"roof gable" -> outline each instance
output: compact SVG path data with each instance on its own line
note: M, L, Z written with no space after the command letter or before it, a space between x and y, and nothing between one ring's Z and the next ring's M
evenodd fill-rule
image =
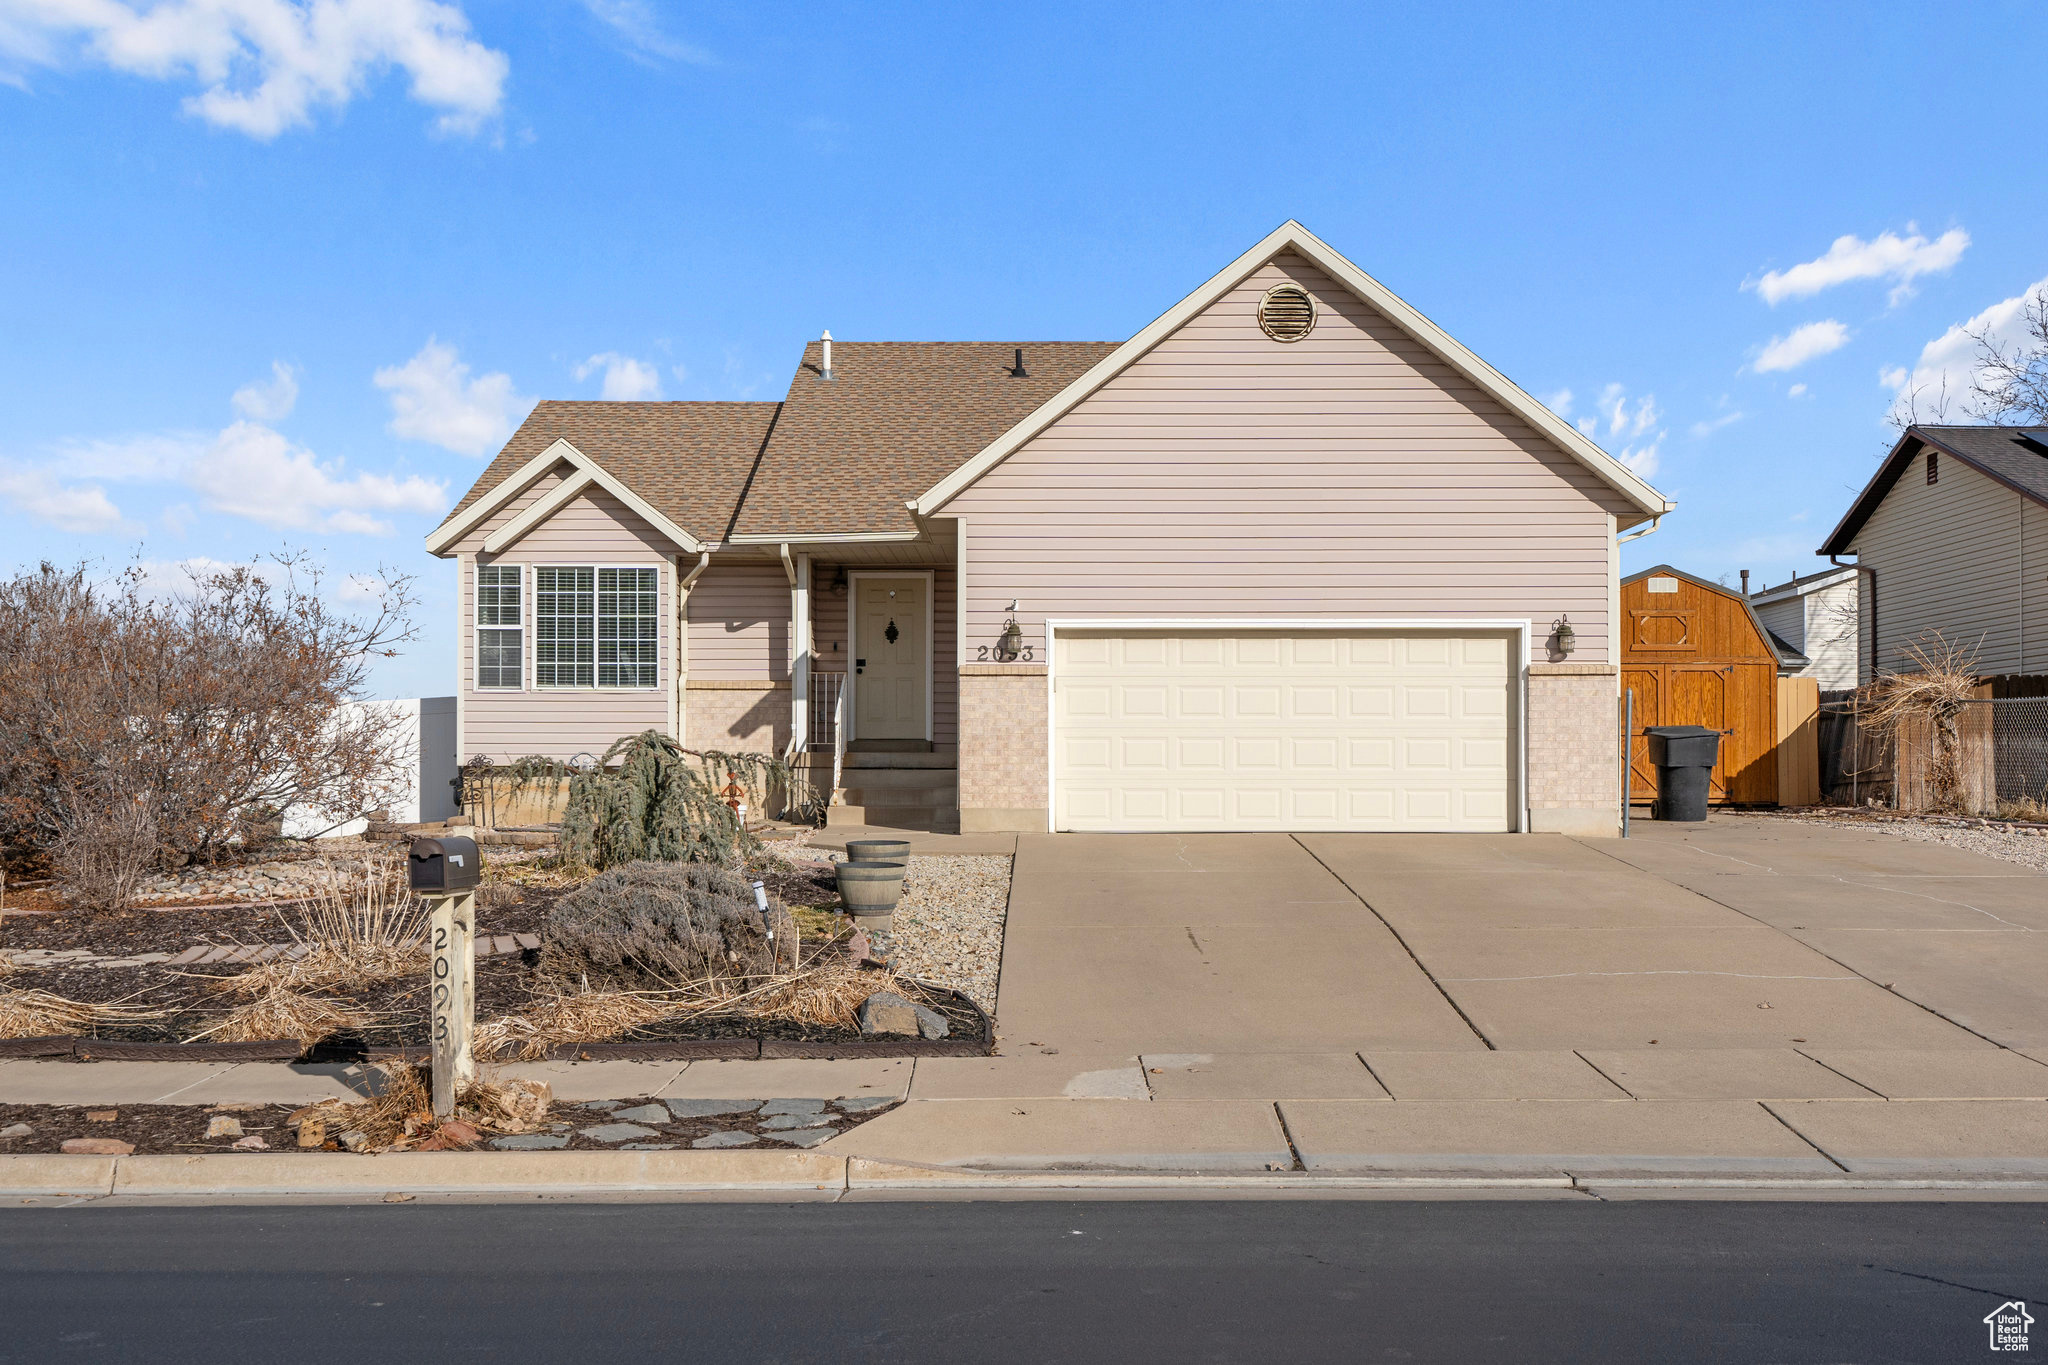
M1850 553L1855 538L1916 457L1924 449L1933 448L2032 501L2048 506L2048 443L2037 428L2005 426L1920 426L1908 426L1875 474L1816 553L1829 556Z
M1289 220L1122 345L1107 354L969 460L929 487L913 504L919 517L931 515L1274 258L1292 251L1316 266L1526 423L1540 435L1620 492L1640 514L1623 522L1627 526L1669 512L1674 505L1604 451L1299 224Z
M1654 577L1665 576L1680 580L1700 590L1738 604L1767 651L1775 657L1781 669L1797 668L1809 663L1808 657L1766 627L1749 599L1740 591L1665 564L1661 564L1626 576L1620 582L1624 589Z

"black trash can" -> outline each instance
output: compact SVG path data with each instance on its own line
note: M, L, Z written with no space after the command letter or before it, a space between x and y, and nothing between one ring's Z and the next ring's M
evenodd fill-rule
M1699 822L1707 818L1711 772L1717 760L1721 731L1694 725L1648 727L1648 757L1657 770L1658 795L1652 807L1652 817L1659 820Z

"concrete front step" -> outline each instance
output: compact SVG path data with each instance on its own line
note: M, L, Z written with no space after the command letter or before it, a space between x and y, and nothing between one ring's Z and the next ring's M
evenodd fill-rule
M885 769L843 769L841 786L858 787L871 791L885 791L899 793L951 793L958 789L957 769Z
M958 810L951 807L932 807L876 806L851 802L827 807L824 822L828 829L855 826L877 829L952 834L960 832Z
M938 752L848 752L844 757L843 768L848 770L933 769L954 770L957 766L957 754L949 748Z

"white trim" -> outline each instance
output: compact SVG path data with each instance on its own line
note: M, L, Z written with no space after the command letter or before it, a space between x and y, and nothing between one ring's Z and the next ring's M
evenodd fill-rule
M757 546L900 542L918 541L924 538L921 531L905 532L871 532L798 534L776 533L746 533L732 536L726 543L735 546Z
M442 553L559 463L568 462L671 541L693 554L703 553L707 547L655 508L567 440L558 437L549 447L457 516L426 537L426 548L432 553Z
M955 623L956 667L969 660L968 627L969 620L967 588L968 560L968 518L957 516L953 518L956 547L955 559L956 589Z
M1204 630L1319 631L1436 631L1458 633L1508 632L1514 636L1518 655L1513 673L1517 714L1515 833L1531 829L1527 788L1529 643L1533 622L1526 618L1253 618L1231 617L1197 618L1047 618L1044 624L1046 659L1047 745L1046 832L1057 833L1057 710L1057 631L1062 628L1074 631Z
M1782 584L1776 588L1763 588L1749 598L1753 606L1773 605L1796 597L1804 597L1840 585L1856 575L1856 566L1842 566L1838 571L1823 570L1803 582Z
M858 584L861 579L922 579L925 586L925 640L926 644L924 741L933 742L933 721L935 654L934 611L936 570L930 569L848 569L847 667L842 690L848 697L846 715L848 738L855 738L857 708L854 702L858 675Z
M796 555L791 576L792 621L791 638L792 655L790 668L792 705L790 751L792 757L808 752L809 708L812 655L812 564L808 553Z
M526 463L473 503L427 536L424 547L431 553L441 555L483 521L515 498L535 481L549 472L565 457L557 451L557 446L567 446L566 442L558 441Z
M500 554L540 523L591 487L595 480L588 470L578 470L510 521L491 534L484 543L483 550L491 554Z
M574 685L543 685L538 682L537 663L529 659L530 691L548 695L611 695L660 691L663 669L663 618L657 605L657 633L656 684L649 686L605 686L596 683L597 669L602 666L595 659L596 640L595 636L596 606L593 600L593 684L588 686ZM533 571L533 627L528 633L531 649L537 647L538 625L538 590L537 573L540 568L563 569L589 569L593 571L593 599L597 595L596 572L605 569L653 569L657 575L657 604L664 587L663 569L670 566L665 558L651 563L644 561L550 561L526 563L523 568Z
M465 564L474 565L474 556L457 556L455 606L457 629L454 633L455 638L457 686L455 697L456 729L456 761L458 772L466 760L465 745L465 696L470 689L462 684L465 674L465 647L473 649L473 643L465 644L469 629L465 626L463 581ZM456 795L459 803L460 795L459 789Z
M917 512L929 517L1027 442L1277 255L1291 251L1306 257L1622 494L1647 516L1660 516L1676 506L1607 453L1296 221L1290 219L914 501Z

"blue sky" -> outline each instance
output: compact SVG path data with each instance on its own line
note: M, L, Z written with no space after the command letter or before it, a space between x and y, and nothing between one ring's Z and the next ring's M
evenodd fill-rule
M345 596L348 574L391 563L422 575L422 642L378 676L388 696L449 690L453 572L419 545L535 397L779 398L802 342L827 327L843 339L1123 339L1287 216L1299 219L1515 379L1644 469L1681 509L1624 560L1775 580L1819 565L1812 552L1883 451L1901 377L1967 383L1968 355L1950 330L1979 316L1998 327L2048 274L2048 179L2040 174L2038 74L2048 49L2048 8L2036 3L1922 6L672 5L645 0L325 0L316 15L288 0L0 0L0 300L0 483L8 561L238 559L289 544L318 554Z

